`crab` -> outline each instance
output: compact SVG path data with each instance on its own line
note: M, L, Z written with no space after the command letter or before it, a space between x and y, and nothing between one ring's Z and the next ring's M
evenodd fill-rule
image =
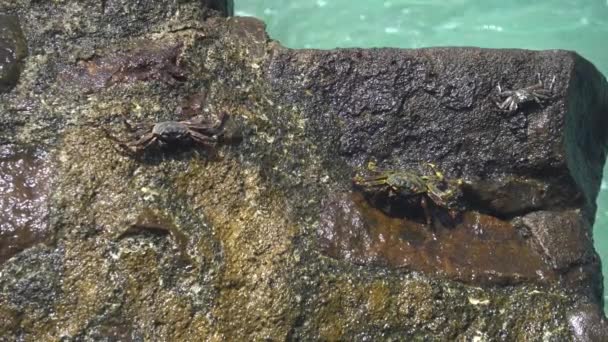
M538 83L518 90L502 90L500 83L497 86L499 97L506 98L503 102L495 102L500 109L507 112L512 113L518 110L520 106L533 101L542 106L542 102L551 98L553 86L556 78L554 75L550 87L546 89L542 81L540 74L537 74L538 79Z
M138 153L144 151L153 146L169 146L186 145L194 143L206 147L211 146L218 142L218 138L223 132L224 125L229 115L223 111L219 116L219 123L214 125L199 118L182 121L167 121L156 123L144 134L135 140L130 142L121 141L114 137L105 130L106 136L115 141L123 148L132 153ZM137 132L125 119L124 122L130 132Z
M434 164L428 163L426 165L433 172L424 175L412 170L391 170L379 171L372 167L373 176L368 177L364 177L357 175L353 178L353 182L356 187L362 188L364 192L371 193L378 193L382 192L386 193L390 196L400 196L406 199L413 199L418 202L423 209L427 225L432 225L432 218L430 213L428 201L432 202L435 206L446 209L454 220L459 213L465 209L462 200L462 188L463 182L461 179L451 180L447 180Z

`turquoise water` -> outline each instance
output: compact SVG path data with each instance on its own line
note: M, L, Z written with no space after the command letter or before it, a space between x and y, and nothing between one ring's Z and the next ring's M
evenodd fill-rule
M413 48L433 46L475 46L495 48L562 49L574 50L594 63L604 74L608 76L608 0L547 0L541 1L519 0L397 0L389 1L367 0L235 0L236 15L261 17L266 23L271 37L292 48L378 47L392 47ZM598 202L598 208L594 234L596 247L603 261L604 287L608 290L608 182L603 180ZM604 180L608 172L608 168L604 168Z

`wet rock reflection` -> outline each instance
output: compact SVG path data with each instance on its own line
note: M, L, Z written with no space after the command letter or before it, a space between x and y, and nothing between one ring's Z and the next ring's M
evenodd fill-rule
M510 223L492 217L474 212L464 213L461 221L452 227L446 227L439 223L434 224L435 236L429 226L402 218L391 217L368 204L364 197L357 193L335 194L324 202L318 230L319 245L323 253L331 257L362 265L375 265L407 269L440 275L457 280L475 283L491 283L510 284L525 281L542 281L556 276L530 244Z
M0 150L0 264L20 251L46 239L48 235L48 226L47 222L48 212L47 200L49 193L49 185L52 169L48 154L40 150L30 150L22 149L14 145L1 145Z

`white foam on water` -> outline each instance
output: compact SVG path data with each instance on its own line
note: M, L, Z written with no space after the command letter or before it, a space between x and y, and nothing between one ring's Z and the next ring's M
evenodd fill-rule
M484 25L479 28L482 30L493 31L500 32L504 31L503 27L495 25Z
M235 10L235 15L238 16L252 17L256 15L255 14L250 12L237 10L236 12Z
M399 32L399 28L395 27L387 27L384 29L385 33L390 34L395 34Z
M439 26L438 28L444 30L453 30L463 25L459 22L453 21L449 21L451 22L447 22Z
M327 1L323 0L317 0L316 2L317 6L321 8L326 6L327 5Z

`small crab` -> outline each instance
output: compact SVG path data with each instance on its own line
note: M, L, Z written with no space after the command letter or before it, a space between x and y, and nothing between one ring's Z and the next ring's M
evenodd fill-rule
M409 170L393 171L395 170L379 171L372 168L372 170L375 175L370 177L363 177L358 175L353 178L353 182L355 186L360 187L366 192L378 193L379 192L388 192L388 196L401 196L407 199L415 198L424 211L427 225L431 225L432 220L427 200L429 200L438 207L447 209L452 219L455 219L457 214L464 210L462 199L462 180L446 180L441 172L437 170L434 164L428 163L426 164L432 171L430 175L422 175L417 172Z
M538 78L538 83L518 90L502 90L500 83L497 86L499 97L506 98L503 102L496 102L496 105L502 110L512 113L518 110L521 105L534 101L541 105L543 101L551 98L553 86L556 78L554 75L550 87L546 90L539 74L537 74Z
M167 146L186 145L194 143L198 144L204 147L208 147L215 144L218 140L218 138L223 132L224 125L228 117L228 113L222 112L219 116L220 122L214 125L199 118L182 121L165 121L154 124L148 132L142 135L134 141L130 142L121 141L115 138L106 131L106 136L115 141L123 148L132 153L138 153L143 151L154 145L163 146ZM133 132L137 131L125 120L123 120L129 131Z

